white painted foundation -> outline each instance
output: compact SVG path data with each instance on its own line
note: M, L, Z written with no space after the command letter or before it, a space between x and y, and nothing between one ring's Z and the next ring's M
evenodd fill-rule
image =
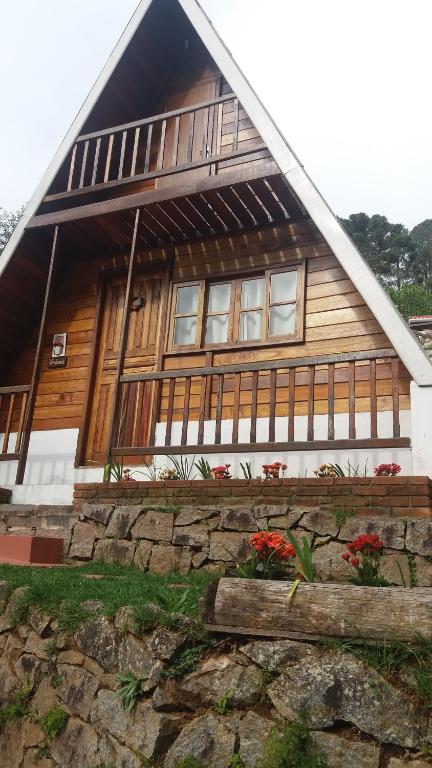
M288 463L287 477L312 476L315 469L323 462L337 463L346 468L348 462L363 471L367 461L367 473L372 476L374 467L379 463L394 461L400 464L404 475L417 474L432 474L432 388L419 388L412 384L412 398L416 405L416 417L411 419L411 411L400 411L401 436L411 436L411 421L413 426L413 448L385 449L355 449L339 451L313 451L281 452L276 449L270 453L249 452L220 454L215 445L215 453L205 455L211 466L230 463L232 475L242 477L240 462L251 461L253 476L261 476L261 464L279 460ZM73 496L73 487L75 482L102 482L104 470L100 467L86 467L75 469L74 464L79 429L32 432L24 482L23 486L14 485L17 462L0 462L0 486L12 488L12 503L53 504L71 504ZM392 436L392 412L380 412L378 416L378 435L383 438ZM358 439L370 437L370 414L360 412L356 417L356 433ZM335 414L335 439L348 438L348 414ZM314 418L315 439L327 439L327 415L319 415ZM295 440L307 440L307 416L295 417ZM286 440L288 425L288 417L277 417L275 427L276 442ZM257 423L257 441L267 442L268 438L268 418L258 418ZM239 442L249 443L250 419L239 419ZM231 443L232 420L223 420L221 435L222 443ZM214 443L215 421L205 423L204 442ZM180 445L182 424L176 421L172 426L172 445ZM192 444L197 440L198 422L190 422L187 441ZM157 425L156 445L163 446L166 426L163 422ZM168 456L155 456L155 467L171 466ZM11 449L16 435L11 435ZM145 480L144 476L140 474L136 479ZM142 469L134 466L133 471Z

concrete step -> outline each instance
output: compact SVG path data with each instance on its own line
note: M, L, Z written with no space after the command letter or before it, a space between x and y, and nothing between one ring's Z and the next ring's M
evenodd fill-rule
M61 538L64 540L66 552L70 541L72 528L78 520L78 516L71 505L48 505L8 504L0 504L0 535L15 536L31 536Z

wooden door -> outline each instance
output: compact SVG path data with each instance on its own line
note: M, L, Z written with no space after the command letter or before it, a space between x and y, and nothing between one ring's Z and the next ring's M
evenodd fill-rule
M107 449L109 426L111 414L113 390L120 338L120 332L123 314L126 284L126 277L112 279L105 288L99 348L95 363L96 367L95 386L91 407L86 452L86 463L104 464ZM130 315L128 339L124 370L125 374L151 371L155 368L158 319L162 274L149 274L135 276L133 295L135 300L129 309ZM148 432L150 399L148 389L135 386L134 396L141 399L138 410L140 439L145 441Z

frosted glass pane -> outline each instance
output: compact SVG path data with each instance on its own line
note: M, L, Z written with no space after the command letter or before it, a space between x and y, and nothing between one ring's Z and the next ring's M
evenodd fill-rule
M224 312L229 310L230 303L231 285L230 283L223 284L211 285L209 289L208 304L208 313Z
M271 279L271 303L282 302L295 299L296 298L297 278L297 271L291 271L289 272L272 274Z
M227 341L228 331L228 315L219 315L221 316L207 317L205 341L208 343L223 343Z
M246 309L250 307L262 306L264 302L264 286L265 282L264 278L257 278L259 279L246 280L242 282L241 299L241 306Z
M259 340L262 336L262 311L252 311L248 312L242 312L240 315L240 340Z
M192 314L197 312L198 306L198 300L199 286L185 286L177 289L176 314Z
M197 317L185 317L175 319L174 336L174 345L178 346L194 344L196 339L196 333Z
M296 311L296 304L290 304L290 305L271 307L269 317L269 336L281 336L295 333Z

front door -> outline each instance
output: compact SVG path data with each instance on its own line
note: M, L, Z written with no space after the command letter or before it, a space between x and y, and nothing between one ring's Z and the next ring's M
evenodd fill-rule
M95 386L91 405L86 452L86 463L104 464L107 451L115 375L118 354L126 288L126 277L118 277L110 280L105 287L98 353L95 362ZM154 370L155 362L159 305L162 277L161 273L135 275L133 293L134 301L129 309L130 315L128 339L124 370L125 373L145 372ZM142 396L144 400L140 409L140 439L145 441L149 425L149 406L147 390L143 388Z

